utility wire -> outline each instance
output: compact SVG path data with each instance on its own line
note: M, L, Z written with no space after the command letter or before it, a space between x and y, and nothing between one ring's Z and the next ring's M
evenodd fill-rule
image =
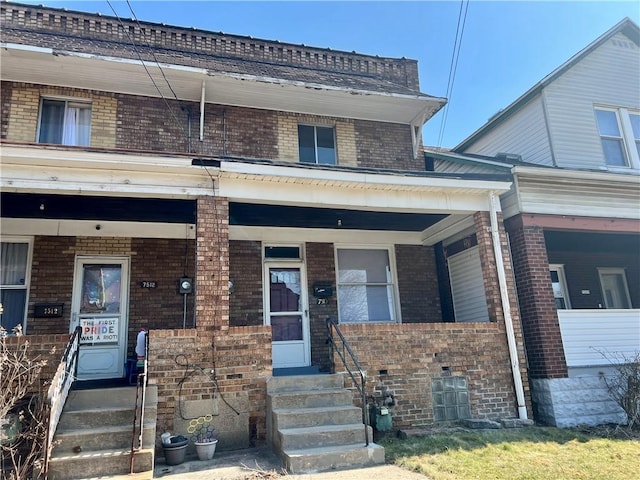
M135 52L142 64L142 65L157 91L163 100L169 112L173 119L183 132L185 139L188 135L183 124L179 121L170 105L151 74L146 65L133 39L130 35L127 29L111 3L110 0L106 0L107 3L116 17L119 23L133 47ZM175 94L170 86L171 91Z
M456 31L456 36L452 53L447 88L445 96L448 100L447 104L444 109L438 138L437 147L441 147L450 105L457 68L460 50L466 22L466 18L469 5L469 0L461 0L457 24Z

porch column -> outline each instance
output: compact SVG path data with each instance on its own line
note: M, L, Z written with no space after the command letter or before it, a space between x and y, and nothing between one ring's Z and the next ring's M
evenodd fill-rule
M566 378L568 374L558 317L549 274L549 264L545 242L543 228L538 226L524 226L521 217L517 216L508 220L506 226L509 235L525 339L528 357L530 378Z
M224 330L229 328L229 245L228 198L212 197L207 196L197 198L196 260L195 302L196 314L196 328L200 331Z

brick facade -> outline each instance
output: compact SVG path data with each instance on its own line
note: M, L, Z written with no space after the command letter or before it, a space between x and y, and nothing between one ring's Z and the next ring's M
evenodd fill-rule
M525 335L529 365L529 374L531 378L563 378L567 376L567 369L555 302L549 276L549 267L543 229L535 226L523 226L520 217L515 217L507 221L506 226L509 233L519 297L519 304L522 317L522 325Z
M438 278L435 263L434 251L432 247L401 245L395 245L398 285L403 323L436 323L442 321L438 288Z

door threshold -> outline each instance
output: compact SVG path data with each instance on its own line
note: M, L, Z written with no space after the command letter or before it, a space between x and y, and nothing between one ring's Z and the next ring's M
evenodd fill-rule
M272 368L272 374L274 377L279 376L310 375L321 374L318 366L314 365L310 366L301 367L279 368Z
M71 388L73 390L88 390L93 389L112 388L119 387L130 386L129 382L127 381L126 376L122 378L105 379L95 380L78 380L74 382Z

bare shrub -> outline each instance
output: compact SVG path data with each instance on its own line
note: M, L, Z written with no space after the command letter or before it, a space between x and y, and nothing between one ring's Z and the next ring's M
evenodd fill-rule
M18 415L20 429L14 438L2 438L0 445L2 478L9 480L26 480L37 476L41 466L47 425L46 408L43 389L40 383L40 374L47 361L38 356L34 356L30 350L29 341L24 341L16 344L8 345L6 331L0 327L0 422L3 426L9 422L13 415ZM21 336L21 329L13 331L17 336Z
M630 430L640 427L640 350L631 357L620 354L613 354L600 352L609 362L615 371L615 374L611 376L603 376L607 389L610 395L626 413L627 417L627 426Z

